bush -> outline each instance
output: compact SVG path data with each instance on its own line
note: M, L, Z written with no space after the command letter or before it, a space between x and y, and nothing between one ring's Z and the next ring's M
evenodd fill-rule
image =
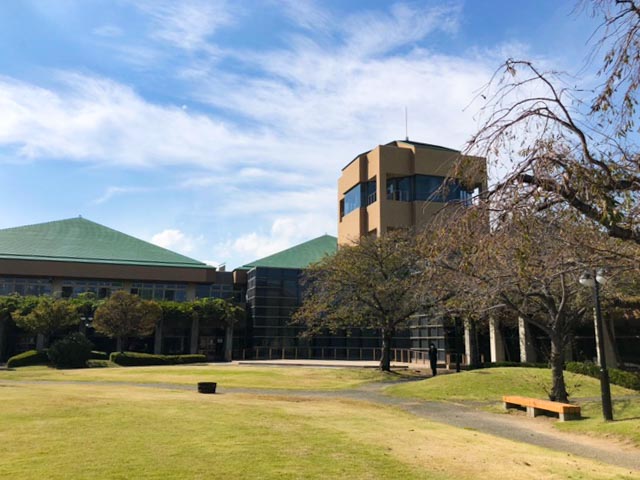
M113 363L108 360L100 359L91 359L87 360L86 365L89 368L108 368L119 367L119 365Z
M183 355L158 355L133 352L112 352L109 358L110 361L121 366L141 366L164 365L170 365L196 363L202 363L206 362L206 356L201 354Z
M81 333L75 332L57 341L49 348L48 353L49 358L56 368L84 368L91 355L92 343Z
M47 354L47 350L40 351L34 350L30 350L9 358L7 362L7 368L13 368L26 366L39 365L47 365L49 362L49 358Z
M92 360L107 360L109 359L109 355L105 352L92 350L90 353L90 357L88 357Z
M609 369L610 382L613 384L630 389L640 391L640 374L617 369ZM595 378L600 378L600 370L598 365L590 362L568 362L566 365L566 370L571 372L588 376Z

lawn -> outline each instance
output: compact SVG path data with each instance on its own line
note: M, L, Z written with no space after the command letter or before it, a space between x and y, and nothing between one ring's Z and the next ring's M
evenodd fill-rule
M465 372L454 375L442 375L431 379L391 386L384 391L389 394L406 398L441 401L501 402L501 396L507 394L543 398L547 398L545 388L550 384L551 378L550 370L530 368L492 368ZM635 391L612 385L611 389L614 406L614 422L603 422L600 402L594 400L600 398L600 384L598 379L565 372L565 379L571 399L581 406L584 420L573 422L555 423L556 427L562 430L585 433L601 437L614 436L640 446L640 392Z
M167 384L195 384L202 381L214 381L224 388L280 389L303 390L336 390L354 388L370 382L397 380L400 376L392 374L385 374L375 369L282 367L262 367L238 365L201 365L195 366L183 366L103 368L68 370L58 370L46 367L22 367L14 370L0 371L0 380L31 380L120 382Z
M300 398L241 394L203 395L188 391L103 384L34 384L0 381L0 399L3 409L0 425L0 478L23 479L111 478L116 479L188 479L201 478L224 479L320 479L346 477L353 479L470 479L481 478L538 479L633 478L628 471L571 456L427 421L392 408L362 402L321 398Z

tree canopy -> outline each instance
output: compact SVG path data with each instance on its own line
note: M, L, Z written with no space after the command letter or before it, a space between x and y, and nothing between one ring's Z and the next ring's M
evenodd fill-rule
M43 296L39 297L33 297L33 302L25 302L11 313L13 319L17 326L27 331L37 334L42 334L47 339L52 334L69 327L76 325L80 322L80 318L74 306L67 299L58 299L48 296Z
M381 332L383 348L379 367L386 371L390 370L390 354L391 342L399 328L406 326L410 317L426 309L429 301L421 292L423 271L412 232L394 231L379 238L363 237L354 246L342 246L335 255L327 257L307 270L303 277L304 291L303 304L293 317L295 321L306 326L308 333L316 333L326 329L333 332L343 329L360 328L375 329Z
M96 331L109 337L118 339L119 348L122 349L124 339L131 337L143 337L151 334L162 317L162 310L156 302L144 300L137 296L123 291L116 291L103 303L95 311L93 326Z

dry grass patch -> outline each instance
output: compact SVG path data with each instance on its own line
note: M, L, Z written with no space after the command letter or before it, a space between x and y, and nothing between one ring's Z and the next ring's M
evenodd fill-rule
M47 478L167 478L320 479L344 476L355 479L395 478L470 479L485 477L520 479L559 478L634 478L628 471L482 434L430 422L392 408L356 401L248 395L244 394L202 395L193 392L109 385L33 385L0 383L0 400L3 405L3 420L0 425L0 478L24 479Z

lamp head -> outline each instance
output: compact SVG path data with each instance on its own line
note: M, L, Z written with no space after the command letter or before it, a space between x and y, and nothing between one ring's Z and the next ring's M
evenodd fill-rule
M587 287L594 287L595 285L595 281L596 281L593 276L590 272L586 272L581 275L579 279L579 283Z

